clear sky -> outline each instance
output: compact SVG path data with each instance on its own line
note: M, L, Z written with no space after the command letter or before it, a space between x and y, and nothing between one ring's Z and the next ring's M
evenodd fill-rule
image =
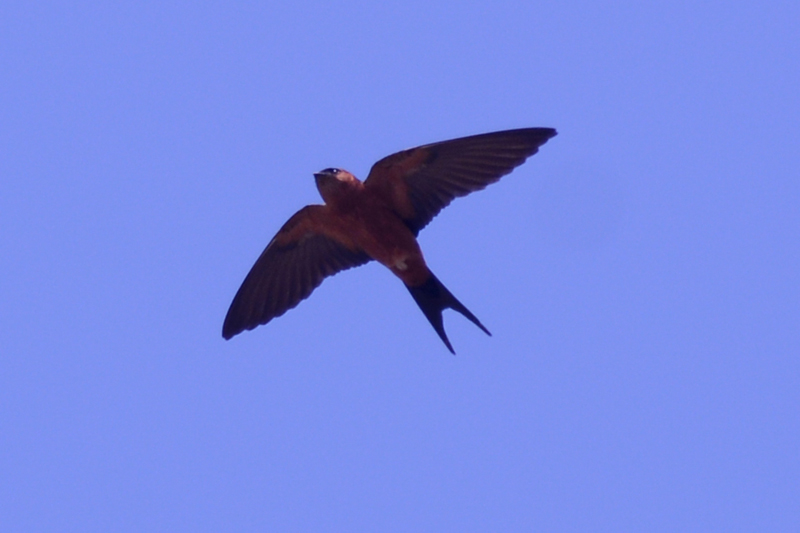
M798 2L77 2L11 2L0 5L0 531L799 531L800 521L800 56ZM556 127L560 134L524 165L489 189L453 203L419 237L428 262L439 278L494 333L491 338L451 310L444 321L458 356L449 354L401 283L376 262L329 278L307 301L271 323L225 342L220 328L231 299L256 257L287 218L307 203L320 202L311 173L326 167L344 167L363 179L374 161L400 149L470 134L528 126Z

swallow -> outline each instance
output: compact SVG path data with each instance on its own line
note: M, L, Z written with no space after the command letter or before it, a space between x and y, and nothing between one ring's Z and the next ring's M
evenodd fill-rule
M417 240L418 233L445 207L454 199L485 188L520 165L557 132L550 128L526 128L482 134L429 144L394 153L376 162L363 182L347 171L336 168L327 168L314 174L316 186L325 204L305 206L289 219L270 242L252 267L232 301L223 325L222 334L225 339L269 322L305 300L324 279L337 273L376 260L401 280L450 352L455 352L444 330L442 313L447 307L460 313L488 335L489 331L437 278L427 266Z

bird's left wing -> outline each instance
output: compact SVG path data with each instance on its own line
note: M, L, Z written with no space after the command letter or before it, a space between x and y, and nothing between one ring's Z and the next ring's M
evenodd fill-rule
M234 298L225 319L222 334L226 340L243 331L252 329L281 315L309 296L314 289L320 285L325 278L344 270L365 264L371 259L367 254L350 243L343 243L325 230L326 207L319 205L305 207L292 216L268 245L249 272Z
M386 157L375 163L364 183L367 188L382 197L403 220L415 235L454 199L482 189L495 182L521 164L549 139L556 135L556 130L549 128L528 128L522 129L501 131L450 140L421 146L396 153Z

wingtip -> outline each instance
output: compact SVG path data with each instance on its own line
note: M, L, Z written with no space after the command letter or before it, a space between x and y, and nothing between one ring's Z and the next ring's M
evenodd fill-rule
M532 128L526 128L518 130L512 130L513 132L521 134L527 143L530 143L535 150L533 153L537 152L539 147L543 145L558 134L557 130L555 128L545 127L534 127Z
M242 331L242 328L237 328L233 326L226 320L223 325L222 332L222 336L226 341L230 339Z
M545 127L540 128L533 128L540 136L544 137L545 142L550 139L554 137L558 134L557 130L555 128Z

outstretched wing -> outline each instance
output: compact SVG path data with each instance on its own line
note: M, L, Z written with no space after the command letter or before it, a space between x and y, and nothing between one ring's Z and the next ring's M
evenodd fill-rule
M326 234L324 219L326 212L324 206L313 205L305 207L292 216L268 245L249 272L234 298L229 309L223 325L222 335L226 340L241 332L266 323L290 309L309 296L315 288L319 286L325 278L341 271L367 263L371 258L363 251L347 245Z
M380 160L374 164L364 185L385 198L416 235L445 207L455 198L480 190L495 182L521 164L549 139L556 135L556 130L549 128L528 128L483 134L425 145L396 153Z

